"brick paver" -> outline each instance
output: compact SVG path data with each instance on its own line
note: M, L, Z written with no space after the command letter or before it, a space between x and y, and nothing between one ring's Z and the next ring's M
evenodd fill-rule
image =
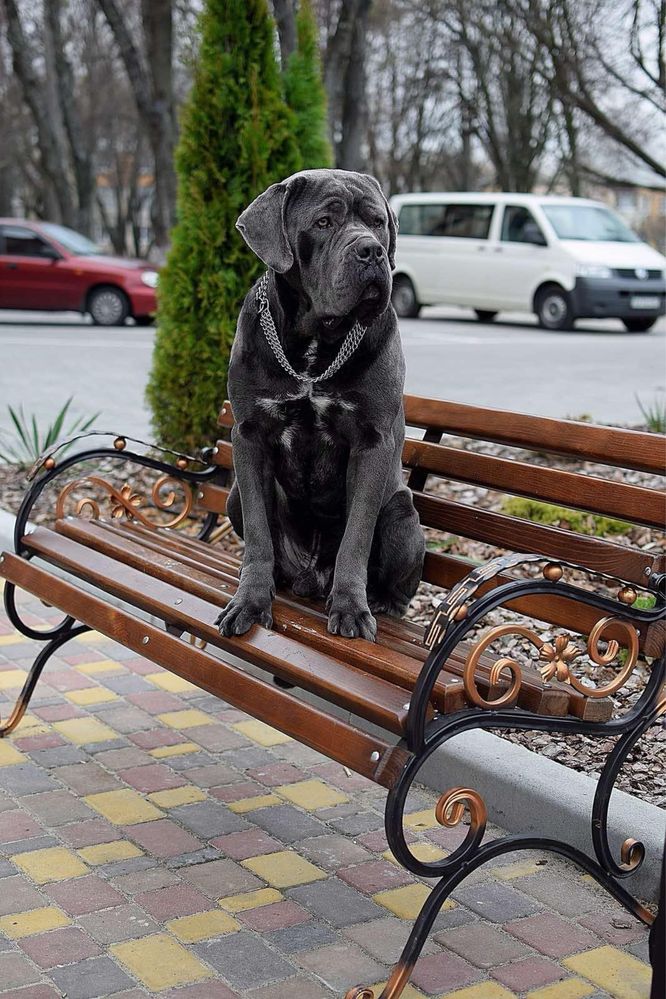
M377 987L386 980L431 885L396 866L383 833L383 792L367 781L100 636L89 635L64 647L47 665L32 709L10 739L0 742L0 995L5 999L138 999L153 995L171 999L334 999L355 984ZM550 855L514 854L462 884L437 920L403 999L449 996L454 999L648 999L650 972L644 961L646 930L579 872ZM416 855L432 862L456 848L466 830L439 828L434 818L435 796L424 789L413 793L405 834ZM5 718L36 650L0 615L0 715ZM28 606L35 623L57 617L35 601Z

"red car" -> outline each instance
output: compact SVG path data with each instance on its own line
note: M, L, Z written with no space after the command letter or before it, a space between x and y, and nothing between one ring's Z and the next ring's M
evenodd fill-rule
M129 315L140 325L149 325L156 310L157 269L148 262L103 255L97 246L86 237L66 227L52 223L0 218L0 309L77 311L90 314L95 324L106 326L122 325Z

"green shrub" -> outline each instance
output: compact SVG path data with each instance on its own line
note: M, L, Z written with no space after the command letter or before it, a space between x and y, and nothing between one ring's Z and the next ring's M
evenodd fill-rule
M657 395L652 402L644 403L636 393L635 397L648 430L654 433L666 434L666 398Z
M286 105L274 52L274 24L268 13L266 0L206 0L199 22L200 46L191 93L182 114L180 138L176 156L178 180L178 222L172 233L172 247L160 278L156 344L147 396L158 441L167 446L190 452L215 440L216 418L225 395L229 352L243 298L264 267L246 246L234 225L240 213L263 189L301 168L301 158L296 144L294 115Z
M503 513L540 524L565 527L577 533L601 537L625 534L632 528L629 523L603 516L570 509L521 497L507 497L503 500L501 509Z
M309 0L301 0L296 20L297 34L297 49L293 52L283 75L286 101L294 113L296 121L296 138L302 158L302 169L330 167L332 163L332 152L328 138L326 94L322 79L318 37L318 26Z

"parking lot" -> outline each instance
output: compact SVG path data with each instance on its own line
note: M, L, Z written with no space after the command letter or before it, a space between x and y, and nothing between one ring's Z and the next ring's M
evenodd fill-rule
M662 318L650 334L627 334L619 322L583 322L574 332L556 333L539 330L529 316L508 316L492 324L480 324L463 310L424 308L421 319L400 321L407 364L407 391L466 403L558 417L588 414L597 421L633 425L641 420L636 394L647 404L666 388L666 321ZM20 405L46 423L51 420L70 394L75 396L73 411L87 416L100 411L97 427L149 439L151 420L143 399L155 333L154 328L96 328L74 314L4 312L0 314L0 380L3 404L0 408L0 428L8 425L5 404Z

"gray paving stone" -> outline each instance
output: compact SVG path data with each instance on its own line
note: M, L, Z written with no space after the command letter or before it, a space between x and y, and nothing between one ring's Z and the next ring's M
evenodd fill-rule
M60 845L59 840L53 836L47 835L8 843L3 843L0 847L0 853L7 856L11 856L17 853L34 851Z
M287 894L315 915L325 920L337 928L383 917L386 911L368 898L335 877L327 880L304 885L288 890Z
M299 851L314 863L329 870L334 870L340 867L349 866L372 860L374 855L345 836L330 834L304 840L299 843Z
M240 932L218 940L198 944L194 949L200 957L221 973L234 989L243 990L255 988L293 976L295 971L294 966L281 958L258 937L246 932Z
M7 860L0 860L0 879L12 876L17 874L17 869L14 864Z
M447 950L452 951L478 967L488 969L530 954L531 950L513 937L484 921L439 932L435 935L435 940Z
M101 999L135 986L136 982L107 956L102 956L83 961L73 965L53 968L50 972L53 981L69 999Z
M200 864L182 871L181 877L186 881L210 897L215 898L225 897L260 888L264 886L263 881L232 860L228 859L219 859L208 863Z
M104 686L118 694L123 695L148 691L155 692L154 685L145 680L140 675L134 674L120 675L114 676L109 676L104 678Z
M276 985L266 986L248 993L247 999L329 999L334 994L323 985L304 980L302 976L298 978L290 978Z
M24 803L27 809L41 821L44 826L57 827L71 822L96 818L97 814L80 799L68 791L59 789L55 791L31 795L26 798Z
M168 858L165 862L167 867L172 870L187 867L199 865L223 857L219 849L209 846L196 851L181 854L172 858Z
M392 963L397 962L407 941L411 927L410 923L391 916L342 928L342 933L377 960L384 963ZM435 952L439 949L429 936L421 952L426 955Z
M485 919L499 923L529 915L542 910L543 906L507 885L495 882L467 885L463 884L452 893L452 897Z
M247 748L230 750L222 754L224 761L229 763L242 773L256 768L274 765L278 761L269 751L256 747L251 746Z
M82 750L75 746L66 745L43 750L29 752L28 754L34 764L40 767L49 768L64 766L80 763L85 763L88 758L87 754Z
M25 957L16 951L0 952L0 988L3 992L12 989L30 985L39 981L41 975Z
M41 769L33 764L27 763L0 768L0 786L12 795L19 797L45 791L54 791L59 789L59 785Z
M170 757L168 761L169 766L174 770L178 772L186 771L194 767L203 767L212 765L217 762L215 758L206 752L190 753L179 756Z
M551 871L546 871L535 875L515 880L514 884L522 891L563 915L570 916L578 916L598 908L603 897L582 885Z
M102 865L96 868L96 872L105 878L112 878L134 873L156 867L159 862L155 859L148 856L144 856Z
M369 832L383 829L384 825L384 821L383 816L373 812L360 812L335 820L329 823L343 835L354 837Z
M126 704L107 710L98 711L97 716L116 731L122 734L130 734L141 730L154 728L154 720L151 715L134 706Z
M206 839L250 828L249 824L246 820L227 809L224 805L214 801L206 801L179 807L171 811L172 818L180 823L196 835Z
M159 932L161 928L147 912L134 903L129 903L79 917L79 922L95 941L101 944L106 945L129 939L134 939Z
M256 810L251 813L252 823L259 826L271 835L286 844L291 844L304 839L322 835L329 832L324 824L292 806L286 805L275 805Z
M4 878L2 882L2 889L0 893L0 916L21 912L42 907L48 904L44 897L20 875Z
M298 955L298 960L305 969L315 974L331 989L339 994L351 986L371 984L385 977L385 968L372 959L352 942L336 944L311 951L303 952Z
M300 951L313 949L334 943L337 939L336 933L328 926L313 919L303 923L265 934L266 940L288 955Z

